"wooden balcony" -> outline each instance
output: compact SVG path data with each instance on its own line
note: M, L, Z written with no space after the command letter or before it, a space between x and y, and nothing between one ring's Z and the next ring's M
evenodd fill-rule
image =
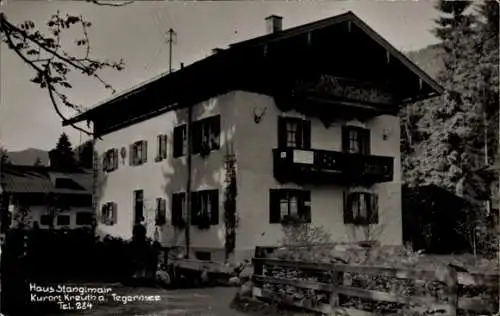
M277 180L281 182L288 182L318 184L363 184L367 185L377 183L393 181L394 157L353 154L334 151L316 150L312 149L308 150L289 148L273 149L274 163L274 175Z

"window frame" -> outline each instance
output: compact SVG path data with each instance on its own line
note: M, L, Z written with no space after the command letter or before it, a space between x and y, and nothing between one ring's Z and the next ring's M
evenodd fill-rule
M370 129L365 128L357 126L346 125L342 127L342 146L343 152L350 154L365 155L371 155L371 133ZM354 151L352 147L352 143L356 141L351 135L352 132L358 133L357 134L357 143L358 151Z
M67 214L58 214L56 220L56 225L59 226L70 226L71 224L71 216ZM61 218L67 218L67 224L61 224L60 221Z
M173 133L173 157L176 158L182 157L186 155L188 150L188 141L187 124L182 124L175 127L174 126ZM181 139L178 138L181 137ZM181 144L178 143L181 142Z
M219 224L219 189L208 189L204 190L196 191L191 193L191 225L200 227L205 228L210 228L211 226L215 226Z
M195 121L192 125L192 153L196 155L197 154L208 153L220 149L221 120L221 115L215 115L210 117L209 117Z
M93 225L92 224L92 213L88 212L78 212L76 213L76 217L75 219L76 225L83 226ZM90 216L89 223L83 223L83 224L78 220L82 218L78 216L85 216L83 215L87 216L88 214L89 218Z
M302 149L306 150L311 149L311 120L296 117L280 116L278 118L278 148L289 148ZM293 140L289 139L289 135L293 135ZM294 130L290 129L289 126L295 126Z
M161 161L167 158L167 135L165 134L160 134L158 135L157 136L157 154L155 160L157 162Z
M133 191L133 209L134 211L133 216L134 224L139 224L145 220L144 207L144 190L140 189ZM137 211L140 210L140 212Z
M356 191L351 192L344 192L344 224L351 224L364 226L369 225L374 225L379 223L379 217L378 196L375 192ZM366 210L366 216L361 216L360 212L361 204L362 198L365 203L364 207ZM355 213L353 206L357 203L357 209Z
M187 223L186 200L186 192L178 192L172 193L171 212L171 226L178 228L183 228ZM179 214L177 202L181 209Z
M269 199L269 223L274 224L280 223L282 224L286 223L288 219L296 219L301 222L306 223L312 223L311 208L311 190L295 189L279 188L281 189L270 189L269 194L270 194ZM291 207L293 198L296 202L296 213L292 213ZM283 214L282 209L282 204L287 204L287 210L286 214Z

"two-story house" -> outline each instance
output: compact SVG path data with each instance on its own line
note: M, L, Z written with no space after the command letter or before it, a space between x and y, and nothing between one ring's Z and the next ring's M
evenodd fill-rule
M256 246L276 246L282 236L282 224L294 219L321 226L337 241L361 241L369 239L395 245L402 244L401 203L400 129L397 112L404 103L439 95L443 90L438 84L351 12L330 18L282 31L282 17L272 16L266 19L268 34L214 51L211 56L113 98L64 123L92 122L95 135L95 148L101 157L96 186L100 233L130 238L135 223L145 225L149 236L168 246L184 246L192 258L221 261L229 257L237 260L251 256ZM225 194L230 182L236 198Z

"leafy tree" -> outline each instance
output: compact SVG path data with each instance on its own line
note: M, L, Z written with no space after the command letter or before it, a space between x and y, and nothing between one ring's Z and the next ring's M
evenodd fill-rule
M76 167L77 163L73 149L68 137L64 132L60 137L57 144L55 149L51 150L49 154L50 154L51 164L55 169L62 170L70 170Z
M87 141L81 145L75 150L77 154L78 158L78 162L80 166L87 169L93 169L94 153L93 144L91 140L90 140L88 141Z

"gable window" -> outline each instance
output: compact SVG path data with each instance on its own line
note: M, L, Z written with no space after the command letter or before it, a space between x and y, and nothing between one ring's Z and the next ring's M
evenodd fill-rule
M172 215L171 222L172 226L179 228L183 228L186 223L186 221L187 215L185 210L186 194L183 192L179 193L176 193L172 194L172 209L171 211Z
M278 117L278 144L280 148L285 148L287 147L303 149L310 149L311 145L311 125L309 120L305 120L298 118L282 117Z
M108 172L114 171L114 170L118 169L118 149L109 149L104 153L103 162L103 171Z
M208 228L212 225L219 225L219 210L218 205L219 201L219 194L218 190L205 190L192 193L191 209L191 224L197 226L201 228Z
M370 130L363 128L351 126L344 126L342 129L342 143L343 151L347 153L370 155Z
M135 166L143 164L147 162L147 141L143 140L142 140L134 143L135 144L130 145L129 156L130 161L130 165Z
M66 226L70 224L70 216L68 215L58 215L57 218L57 225L64 226Z
M52 221L52 219L50 215L41 215L40 219L40 223L41 225L50 226Z
M156 201L156 210L155 223L157 226L161 226L165 224L166 222L166 200L163 198L157 198Z
M193 123L193 154L203 153L207 153L213 150L219 149L220 145L220 115L215 116L200 120Z
M76 224L79 225L91 225L92 223L92 213L86 212L78 212L76 215Z
M117 204L114 202L110 202L103 204L101 208L101 220L99 221L105 225L114 225L117 221Z
M143 194L143 190L138 190L134 191L134 223L137 224L143 221L144 219L143 209L144 207Z
M167 135L158 135L157 138L157 155L155 161L157 162L167 158Z
M378 197L376 194L367 192L351 192L344 194L344 223L347 224L365 225L372 224L378 224Z
M310 198L310 191L293 189L270 189L270 223L282 223L291 220L297 220L306 223L311 223Z
M183 156L187 154L187 126L188 125L184 124L174 128L173 135L174 138L173 141L174 146L173 151L173 155L175 158Z

